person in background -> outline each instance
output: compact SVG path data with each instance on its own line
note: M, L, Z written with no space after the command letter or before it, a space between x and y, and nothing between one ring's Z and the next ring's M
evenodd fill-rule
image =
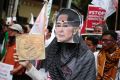
M26 72L26 74L30 76L33 80L49 80L47 79L54 80L96 80L96 76L95 61L94 55L92 53L86 45L83 40L81 36L79 38L79 43L71 43L57 42L57 38L59 37L55 37L53 41L46 48L46 58L44 64L43 62L44 66L38 71L29 61L23 61L25 62L20 61L18 62L22 65L27 69ZM76 12L75 10L71 9L64 8L59 11L56 18L56 25L59 22L65 22L68 24L60 23L58 24L60 25L55 27L64 28L67 32L66 27L80 27L80 25L81 15ZM17 56L18 58L18 55L14 55L15 60L18 61ZM76 20L79 23L75 23ZM67 34L64 34L64 36L67 36ZM61 36L62 38L62 35Z
M33 25L31 24L27 24L29 23L25 24L22 26L23 28L24 33L29 33Z
M116 31L117 35L118 33L117 42L118 46L120 47L120 30Z
M8 34L7 30L9 25L6 25L4 20L1 20L1 24L0 27L1 25L0 30L0 46L1 44L0 51L0 61L2 59L6 52L6 48L5 48L8 42Z
M120 58L119 60L117 73L115 80L120 80ZM120 30L116 31L117 35L118 34L117 38L117 42L119 49L120 47Z
M109 30L107 25L106 22L101 22L96 25L95 26L93 29L94 29L93 32L93 33L97 34L101 34L106 31Z
M16 43L15 42L16 36L18 36L22 34L23 33L23 29L22 29L21 25L17 24L14 24L8 27L8 35L9 39L8 37L9 41L7 47L7 51L5 55L2 60L3 63L9 64L14 66L14 69L10 72L13 76L13 80L28 80L26 79L30 80L30 78L26 75L24 74L25 70L25 68L17 62L15 62L13 56L15 52L14 52L16 47Z
M96 51L98 43L98 38L94 36L87 36L85 39L85 41L88 46L92 52L96 52L97 50Z
M105 31L102 35L101 42L102 40L102 48L99 53L98 56L98 61L97 68L98 72L97 70L98 74L97 72L97 79L95 80L115 80L116 74L117 74L118 64L120 57L120 48L118 46L116 40L117 42L117 33L114 31Z
M100 25L96 25L93 29L94 29L93 32L95 34L102 34L103 30L102 28L104 28Z
M99 51L97 49L98 41L99 39L97 37L93 36L88 36L85 38L85 42L90 49L93 53L95 57L96 67L97 70L97 58Z
M47 28L45 31L45 39L47 40L51 37L52 29L52 28L49 24Z

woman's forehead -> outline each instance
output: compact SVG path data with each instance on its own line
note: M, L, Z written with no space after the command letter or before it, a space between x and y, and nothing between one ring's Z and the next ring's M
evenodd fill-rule
M63 14L59 16L57 20L58 21L67 21L68 17L67 15Z

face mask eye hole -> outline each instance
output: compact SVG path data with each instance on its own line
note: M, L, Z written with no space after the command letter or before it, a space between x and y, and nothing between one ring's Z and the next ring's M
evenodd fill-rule
M63 25L63 27L68 27L68 25Z
M60 24L56 24L56 27L60 27L61 25Z

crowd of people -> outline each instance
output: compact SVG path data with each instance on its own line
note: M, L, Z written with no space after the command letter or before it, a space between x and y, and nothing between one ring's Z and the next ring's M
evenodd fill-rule
M19 61L18 56L18 55L15 50L16 46L16 40L15 42L16 36L29 33L30 29L31 29L31 25L27 24L27 25L22 26L18 23L13 23L8 25L4 23L4 24L1 25L0 34L0 53L1 51L0 58L1 62L6 64L10 64L14 66L14 69L9 73L13 76L13 80L120 80L120 65L119 61L120 57L120 48L117 40L118 38L118 34L114 31L107 30L103 31L100 39L94 36L87 36L84 40L82 37L80 33L82 16L80 13L75 10L71 9L64 8L60 10L59 10L57 15L56 18L56 24L54 32L55 37L51 43L46 47L45 48L46 57L44 60L40 60L39 69L38 69L33 65L34 61L32 62L27 60L25 61ZM45 31L45 40L48 40L52 35L51 36L52 31L52 27L50 26L49 25ZM6 48L5 55L2 54L2 47L1 47L4 40L8 43L5 44ZM100 40L101 42L102 48L98 49L96 48ZM5 35L7 35L8 33L8 40L5 39Z

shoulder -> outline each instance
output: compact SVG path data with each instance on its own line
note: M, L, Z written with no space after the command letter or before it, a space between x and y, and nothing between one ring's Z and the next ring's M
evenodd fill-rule
M83 52L85 53L81 55L80 54L79 59L83 61L83 62L94 61L95 59L93 52L89 50L85 51L87 52Z
M94 55L92 51L88 50L87 49L85 56L87 59L94 59Z

